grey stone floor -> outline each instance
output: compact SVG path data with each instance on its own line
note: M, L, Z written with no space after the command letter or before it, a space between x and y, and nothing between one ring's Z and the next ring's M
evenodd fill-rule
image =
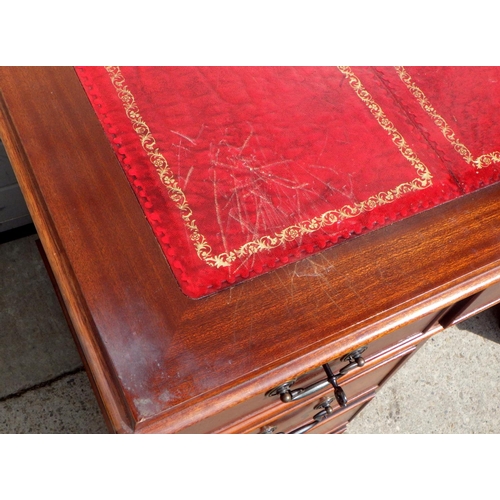
M416 354L382 387L373 401L362 410L349 426L347 433L398 434L500 434L500 331L497 308L493 308L450 328L430 338Z
M35 244L36 234L0 244L0 434L95 434L108 432L106 427ZM500 330L495 312L490 310L445 331L429 340L380 391L374 401L367 406L349 426L347 434L445 434L500 433Z
M43 434L62 433L66 434L105 433L107 429L64 317L35 243L37 236L33 235L5 243L0 244L0 433L32 433Z

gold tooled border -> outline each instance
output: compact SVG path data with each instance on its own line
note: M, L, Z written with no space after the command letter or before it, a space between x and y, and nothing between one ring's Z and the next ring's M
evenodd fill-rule
M436 125L441 131L444 136L452 145L455 151L459 153L466 162L473 165L478 169L492 165L490 164L500 162L500 152L496 151L474 158L469 149L456 137L455 133L441 115L436 110L422 91L413 81L411 77L402 65L395 67L398 75L407 88L417 100L422 108L432 119Z
M344 66L338 68L349 81L350 85L356 94L366 105L379 124L388 134L402 155L416 170L418 177L386 192L380 192L359 203L331 210L311 219L302 221L286 228L280 232L253 240L234 250L214 255L211 247L197 226L190 206L164 156L160 151L148 126L143 119L134 97L128 88L119 67L106 67L110 79L124 107L126 114L139 138L143 148L166 188L169 196L176 205L189 232L198 257L210 266L220 268L229 266L238 259L244 259L256 253L278 247L305 234L310 234L320 229L334 224L339 221L351 218L385 204L389 204L409 192L426 189L432 185L432 174L407 144L405 140L362 84L350 68Z

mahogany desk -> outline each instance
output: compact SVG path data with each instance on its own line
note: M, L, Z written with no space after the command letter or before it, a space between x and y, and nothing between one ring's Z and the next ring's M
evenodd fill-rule
M380 385L430 336L500 300L500 184L496 184L365 235L203 299L193 300L182 294L72 68L15 68L0 69L0 131L44 248L91 382L111 432L125 433L180 432L342 432L347 422L371 399ZM334 374L357 358L341 360L345 355L365 345L364 363L337 380L349 398L345 409L332 400L333 386L324 383L315 393L292 402L281 402L291 395L284 383L299 378L289 389L304 388L326 376L322 365L328 362Z

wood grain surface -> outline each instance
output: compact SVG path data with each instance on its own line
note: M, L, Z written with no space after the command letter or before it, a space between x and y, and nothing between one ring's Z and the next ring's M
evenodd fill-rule
M0 68L0 133L49 261L111 429L116 432L176 432L283 382L428 314L435 312L500 281L500 184L496 184L381 229L343 243L314 256L203 299L193 300L182 294L72 68L68 67Z

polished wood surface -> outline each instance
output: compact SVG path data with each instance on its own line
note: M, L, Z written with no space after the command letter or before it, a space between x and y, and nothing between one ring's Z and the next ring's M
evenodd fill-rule
M204 299L190 300L181 292L72 68L0 68L0 133L56 279L111 428L115 432L176 432L226 409L422 317L442 311L457 301L500 281L500 184L494 185L341 244L293 265L289 265Z

